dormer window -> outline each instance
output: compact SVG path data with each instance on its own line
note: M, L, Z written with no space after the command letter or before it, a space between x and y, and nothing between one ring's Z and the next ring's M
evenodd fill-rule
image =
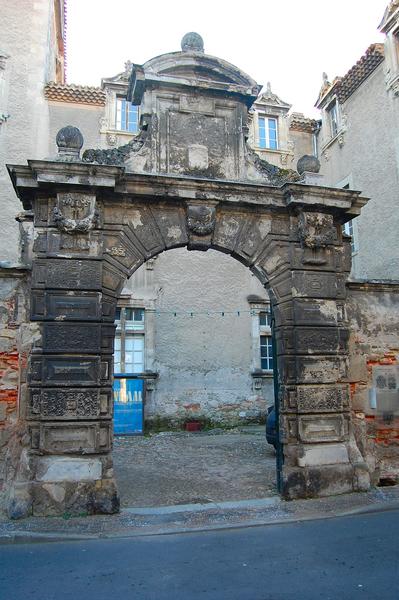
M339 117L337 101L335 100L327 107L327 112L329 120L331 135L333 137L338 133L339 127Z
M125 98L121 97L116 97L116 110L115 129L121 131L125 131L131 133L138 133L138 107L131 104Z
M278 149L278 142L277 119L273 117L258 116L258 120L259 140L259 147L262 148L276 150Z

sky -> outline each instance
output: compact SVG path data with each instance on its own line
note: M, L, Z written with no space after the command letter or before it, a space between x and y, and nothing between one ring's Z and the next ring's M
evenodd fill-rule
M344 75L360 58L371 43L382 42L384 38L377 29L389 0L266 0L250 3L233 0L151 0L147 2L134 0L67 0L67 82L86 85L100 85L101 77L111 77L122 71L127 60L140 64L159 54L180 50L180 40L187 31L197 31L204 39L205 52L233 63L263 85L270 81L273 91L283 100L293 105L292 110L314 117L318 114L314 106L322 81L322 73L326 72L330 81L337 75Z

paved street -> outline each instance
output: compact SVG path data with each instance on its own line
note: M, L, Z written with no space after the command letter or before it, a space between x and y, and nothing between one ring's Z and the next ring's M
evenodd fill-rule
M121 599L156 600L309 600L317 599L330 600L396 600L399 596L399 510L346 517L248 528L124 539L61 543L6 545L0 547L0 595L2 600L117 600Z
M114 467L120 493L122 507L136 507L232 501L262 498L276 494L275 450L265 441L265 427L255 425L229 431L218 430L197 433L177 432L165 432L147 437L116 437L114 441Z

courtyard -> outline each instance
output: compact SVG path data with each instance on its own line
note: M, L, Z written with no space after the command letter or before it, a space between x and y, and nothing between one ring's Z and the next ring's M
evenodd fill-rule
M143 436L119 436L114 438L114 468L121 499L121 507L145 507L259 499L277 494L275 463L275 450L266 442L264 426L247 426L225 431L220 429L201 432L164 432Z

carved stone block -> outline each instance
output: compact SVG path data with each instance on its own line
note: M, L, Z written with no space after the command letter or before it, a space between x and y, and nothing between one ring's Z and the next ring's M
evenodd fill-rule
M281 382L289 384L300 383L298 384L334 383L345 376L345 362L343 358L334 356L281 356L281 360L278 361L279 378Z
M292 244L292 268L306 270L346 272L347 268L345 252L343 246L329 246L318 248L314 248L304 247L298 244Z
M101 290L101 286L102 265L101 261L68 259L38 259L33 262L32 277L32 288L49 288L75 290Z
M51 197L49 198L37 198L33 205L34 209L34 223L35 227L46 227L49 225L52 213L54 208L56 204L56 197Z
M31 320L59 320L67 321L69 320L80 321L101 320L101 292L75 292L73 291L67 292L33 290L31 296L32 300L31 305Z
M238 212L230 212L226 213L222 212L218 212L218 215L215 226L215 230L213 236L213 245L215 248L219 248L223 251L229 250L233 252L237 245L239 240L239 235L245 223L243 215Z
M112 425L107 423L41 423L40 427L39 452L50 454L96 454L109 451L111 446Z
M104 252L108 260L118 268L120 268L126 273L134 269L135 271L144 261L144 255L133 245L129 239L123 232L119 233L107 232L104 242Z
M337 412L349 410L349 388L345 385L334 385L328 386L324 385L316 386L302 386L297 386L297 409L299 413Z
M83 349L86 353L99 353L101 348L101 325L92 323L43 323L43 352L60 352L81 353Z
M245 220L245 225L242 229L235 252L252 263L262 251L266 240L271 233L272 223L272 219L269 215L261 214Z
M125 274L120 271L117 267L110 264L104 261L103 266L103 275L102 284L107 293L114 296L119 297L124 285L126 278Z
M344 329L333 327L299 327L293 328L285 327L281 327L276 330L277 354L335 354L339 352L345 352L348 332Z
M29 393L28 414L28 419L45 420L53 420L110 419L112 415L112 390L105 388L70 388L66 389L52 388L31 388Z
M345 441L348 436L348 420L342 415L305 415L298 416L298 431L299 439L306 443L329 442Z
M72 235L68 233L63 233L52 231L48 231L45 248L41 247L39 251L34 245L35 252L46 252L48 256L57 256L61 257L66 256L76 258L83 256L92 257L96 258L101 256L102 252L102 234L98 232L81 233Z
M277 294L282 297L282 296L287 294L282 292L285 288L284 282L289 277L289 286L291 289L291 275L290 271L286 272L286 270L291 268L291 254L290 245L288 241L284 239L275 238L273 239L269 239L267 244L265 246L261 255L257 261L257 265L264 270L268 278L275 277L280 273L283 272L281 279L277 282L273 282L273 286L274 290L278 286Z
M186 226L186 211L181 207L171 207L163 206L158 209L153 211L153 217L157 227L161 234L163 242L162 248L171 248L185 245L188 241ZM134 232L143 244L146 243L146 231L135 227Z
M303 326L337 326L342 325L345 319L345 314L344 305L342 301L320 299L309 299L295 298L290 301L285 302L276 306L274 310L275 319L277 327L284 326L296 325Z
M153 215L149 207L143 206L142 204L128 207L123 217L123 221L126 225L123 230L133 246L138 249L143 256L147 258L162 251L166 247Z
M31 385L37 385L52 386L56 385L65 386L77 385L81 386L94 385L100 385L102 372L100 357L80 356L43 356L33 355L31 359L29 377L29 381Z
M320 298L330 299L339 298L345 298L346 293L345 286L345 276L342 274L318 272L306 271L293 271L292 278L293 296L299 297Z

